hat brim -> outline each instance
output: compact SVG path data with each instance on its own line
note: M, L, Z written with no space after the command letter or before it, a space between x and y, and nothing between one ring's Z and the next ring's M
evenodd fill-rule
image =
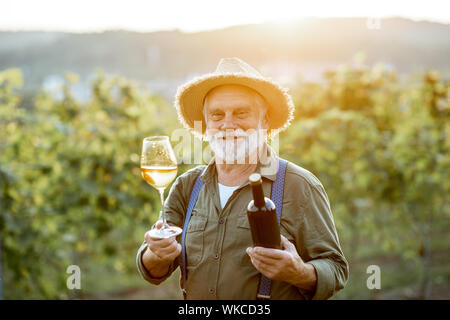
M190 130L195 134L201 136L205 133L206 125L203 121L203 106L205 97L210 90L220 85L235 84L246 86L256 91L265 99L268 104L268 113L269 125L268 134L273 135L287 128L290 124L293 117L293 113L295 108L292 99L287 90L268 78L261 78L248 76L238 73L217 74L211 73L195 78L178 88L175 100L175 105L180 120L186 128ZM202 128L194 127L194 121L202 121Z

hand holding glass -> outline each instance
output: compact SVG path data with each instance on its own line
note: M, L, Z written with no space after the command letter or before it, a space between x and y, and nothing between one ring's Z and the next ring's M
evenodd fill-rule
M177 161L173 150L170 144L169 137L165 136L153 136L151 137L144 138L143 142L141 160L141 172L144 180L159 191L160 195L162 210L161 215L163 222L162 226L159 230L155 228L150 231L150 235L155 238L166 238L176 236L182 232L182 229L174 226L169 226L167 223L164 208L164 189L176 178L177 172Z

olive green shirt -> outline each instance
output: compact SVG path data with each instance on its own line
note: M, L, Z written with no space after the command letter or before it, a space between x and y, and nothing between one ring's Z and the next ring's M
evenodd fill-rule
M214 158L200 177L203 183L198 199L192 213L185 239L187 262L187 276L186 287L187 299L256 299L260 274L250 260L245 248L253 246L252 238L246 210L248 204L252 199L251 188L248 181L235 190L222 210L221 208L215 163ZM310 172L301 167L289 162L286 169L282 214L280 229L282 234L293 243L303 261L312 264L316 271L317 283L315 292L308 292L283 281L272 281L272 299L327 299L344 287L348 279L349 267L341 249L327 195L320 181ZM198 166L179 176L171 187L165 206L168 223L182 228L190 196L195 180L205 166ZM263 189L266 196L270 197L272 183L276 178L278 167L277 155L268 147L266 162L258 164L255 171L263 176ZM146 246L145 241L138 250L136 260L139 272L144 279L153 284L159 284L172 274L175 269L182 264L181 255L172 263L167 274L160 278L153 278L144 267L141 258Z

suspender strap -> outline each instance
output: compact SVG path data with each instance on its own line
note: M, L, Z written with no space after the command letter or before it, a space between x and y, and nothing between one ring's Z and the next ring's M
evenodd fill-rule
M280 158L279 161L279 166L275 182L272 185L271 197L276 207L276 211L279 225L281 221L282 205L284 188L285 172L287 164L287 161ZM271 279L268 278L261 274L260 280L258 288L257 299L266 300L271 298Z
M186 299L186 277L187 269L186 265L186 260L185 239L186 233L191 215L196 202L203 184L202 180L200 178L203 172L203 169L198 176L196 180L193 188L191 193L189 202L184 223L182 237L181 236L182 256L182 277L183 279L182 284L182 288L184 299Z
M181 240L182 252L182 288L184 299L186 299L186 285L187 269L185 243L185 239L186 233L193 209L196 203L203 184L202 180L200 178L204 170L201 171L196 180L191 193L185 218ZM280 225L281 218L284 187L285 169L286 171L287 161L279 158L278 169L276 179L272 186L271 196L276 208L278 222ZM270 299L271 285L271 280L261 274L260 282L258 288L257 299Z

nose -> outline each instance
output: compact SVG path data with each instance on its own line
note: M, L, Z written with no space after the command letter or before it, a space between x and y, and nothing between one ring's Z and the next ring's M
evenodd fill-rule
M226 130L228 129L235 130L239 128L237 124L234 121L233 116L231 112L229 113L227 112L220 127L221 130Z

